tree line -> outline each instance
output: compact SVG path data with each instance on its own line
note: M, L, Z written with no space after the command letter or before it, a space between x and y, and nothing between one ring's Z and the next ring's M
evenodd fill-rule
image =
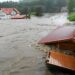
M22 14L33 13L38 12L35 14L39 15L38 14L42 12L52 13L56 12L60 12L62 7L66 7L67 5L67 4L66 0L36 0L29 2L25 2L25 0L20 0L22 1L16 2L9 1L0 3L0 8L4 7L9 8L14 7L18 9L21 13ZM40 15L41 15L42 14L40 14Z

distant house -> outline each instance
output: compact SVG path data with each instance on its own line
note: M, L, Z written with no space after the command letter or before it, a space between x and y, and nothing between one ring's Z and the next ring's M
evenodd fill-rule
M1 20L3 18L11 18L11 16L14 16L18 14L20 15L20 12L15 8L0 8L0 16Z
M0 19L8 19L6 18L10 19L8 18L13 19L19 19L30 18L25 15L20 15L20 12L15 8L0 8Z
M13 15L20 14L20 12L15 8L0 8L0 11L6 14L7 15Z

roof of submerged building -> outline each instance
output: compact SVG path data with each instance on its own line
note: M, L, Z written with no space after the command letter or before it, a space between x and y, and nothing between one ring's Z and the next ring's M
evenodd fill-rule
M39 42L41 44L47 44L55 42L64 41L69 40L73 40L74 42L75 36L75 26L64 26L59 28L58 28L54 30L46 36L42 38Z

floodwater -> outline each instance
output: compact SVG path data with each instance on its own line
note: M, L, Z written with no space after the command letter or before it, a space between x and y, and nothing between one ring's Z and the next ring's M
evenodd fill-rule
M0 20L0 75L68 75L70 74L65 74L61 72L59 73L52 72L48 70L44 62L45 62L45 56L48 49L49 51L49 48L48 47L43 45L39 45L38 42L42 37L48 34L48 32L49 32L58 27L57 25L52 25L51 20L47 18L41 18L33 17L30 19L14 20Z

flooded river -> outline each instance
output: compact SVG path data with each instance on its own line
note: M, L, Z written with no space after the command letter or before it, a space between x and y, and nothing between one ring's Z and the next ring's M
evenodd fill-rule
M58 73L52 72L48 70L44 62L45 62L45 56L48 49L49 51L49 48L45 46L41 45L38 45L38 41L44 36L48 34L48 32L49 32L58 27L57 25L52 25L52 23L48 21L50 20L46 18L39 18L33 17L29 20L30 19L25 20L27 19L19 20L0 20L0 75L68 75L70 74ZM46 23L47 21L47 25Z

